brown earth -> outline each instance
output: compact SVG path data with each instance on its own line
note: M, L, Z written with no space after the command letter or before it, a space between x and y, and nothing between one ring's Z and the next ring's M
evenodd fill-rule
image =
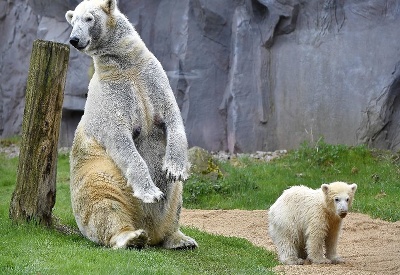
M388 274L400 274L400 221L393 223L371 218L367 215L356 213L350 213L344 220L338 246L338 252L346 262L345 264L331 265L326 265L278 266L274 269L277 273L294 274L341 274L357 275ZM256 246L260 246L272 251L276 252L275 248L267 233L267 211L257 210L253 211L237 210L193 210L183 209L181 217L181 224L185 226L194 227L209 233L227 236L233 236L247 239Z

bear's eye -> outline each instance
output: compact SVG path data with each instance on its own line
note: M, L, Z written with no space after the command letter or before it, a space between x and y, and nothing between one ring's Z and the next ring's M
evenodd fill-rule
M87 22L91 22L94 18L92 14L88 14L85 18L86 23Z

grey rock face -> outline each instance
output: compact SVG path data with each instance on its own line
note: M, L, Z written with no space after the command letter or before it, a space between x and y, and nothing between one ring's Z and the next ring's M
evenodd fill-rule
M198 146L212 151L251 152L294 148L304 141L315 141L322 136L330 143L360 144L366 143L374 147L396 150L400 148L399 74L400 49L397 39L400 35L400 2L391 0L319 0L313 1L297 0L120 0L120 7L134 25L149 48L164 66L182 113L190 146ZM29 0L13 1L0 0L0 133L4 137L19 133L21 128L26 80L32 43L37 38L67 43L71 30L64 18L65 12L78 4L78 0L62 1ZM71 143L76 126L82 114L90 75L91 59L72 49L65 94L60 144L65 147Z

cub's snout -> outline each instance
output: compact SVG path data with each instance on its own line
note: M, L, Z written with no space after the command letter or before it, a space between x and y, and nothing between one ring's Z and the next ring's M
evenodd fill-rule
M341 211L339 215L341 218L345 218L347 214L347 210L346 212L342 211L342 213Z

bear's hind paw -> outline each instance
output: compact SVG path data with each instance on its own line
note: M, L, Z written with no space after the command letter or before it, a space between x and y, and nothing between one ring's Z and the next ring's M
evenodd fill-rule
M178 230L177 232L165 240L163 246L168 249L182 250L187 249L194 249L198 247L198 245L196 241L192 238L183 234L182 232Z
M146 244L148 240L148 236L146 232L144 230L138 229L140 230L132 231L126 231L116 235L115 236L111 238L110 242L113 249L128 248L134 248L139 249L143 248Z

